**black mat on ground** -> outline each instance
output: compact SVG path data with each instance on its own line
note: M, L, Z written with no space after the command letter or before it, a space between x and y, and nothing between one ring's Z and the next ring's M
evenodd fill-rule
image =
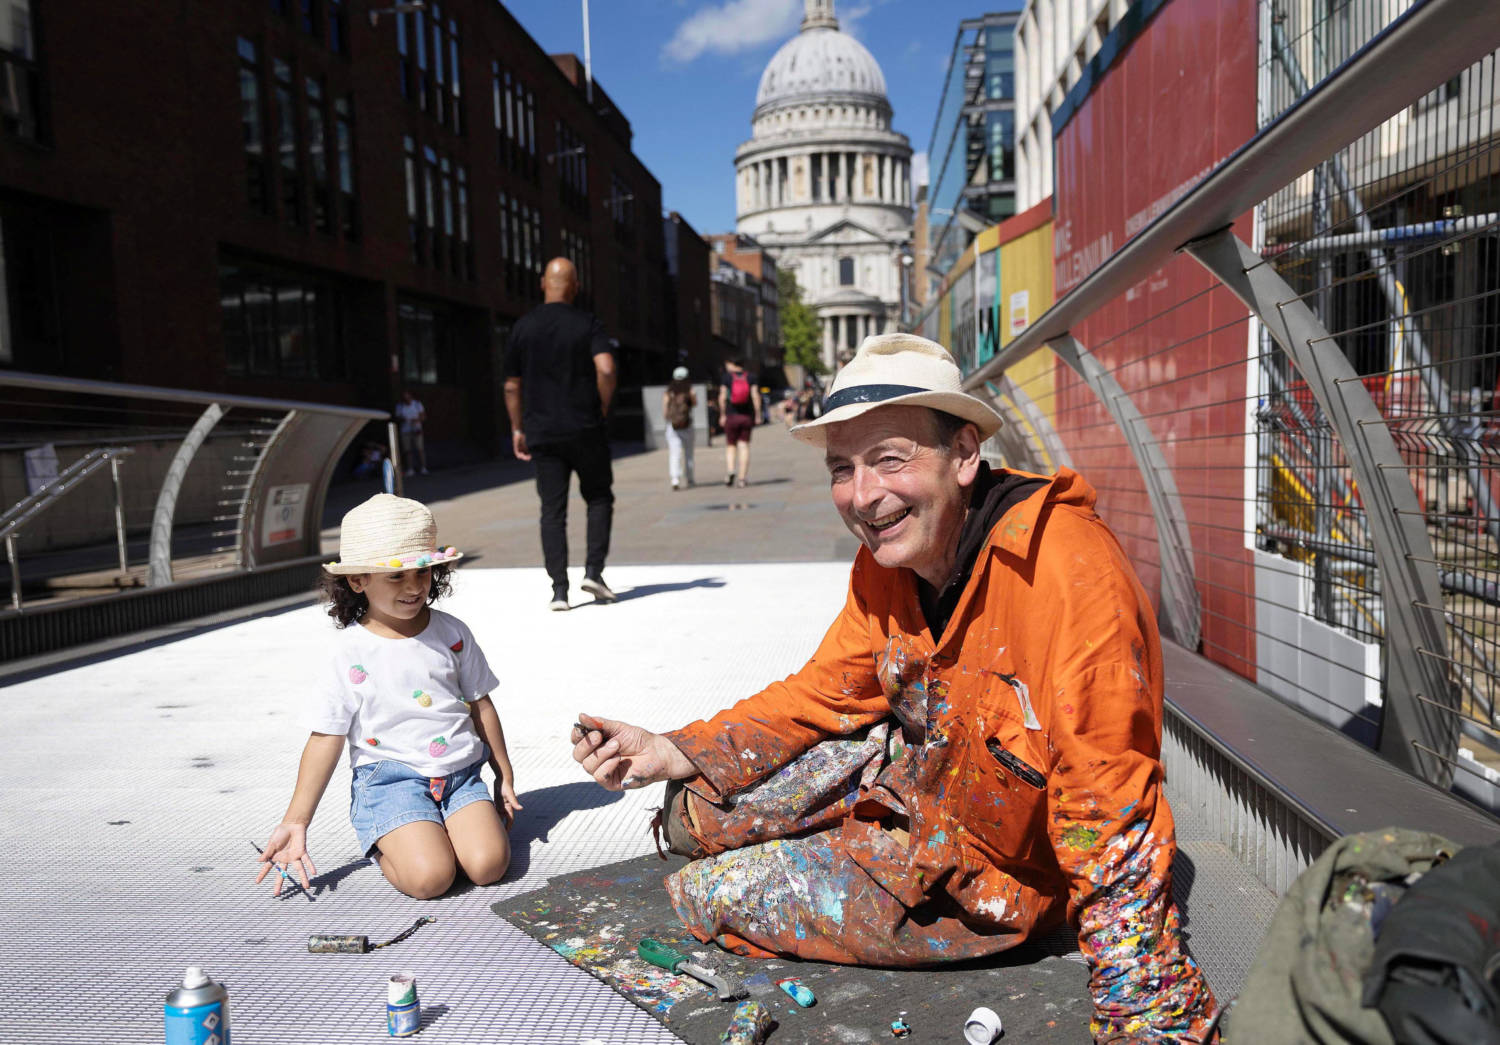
M545 888L491 905L496 913L654 1015L684 1041L706 1045L718 1042L736 1003L718 1001L714 990L688 976L665 972L636 957L636 944L645 936L665 942L692 959L744 984L751 996L769 1007L777 1022L770 1041L813 1045L895 1041L890 1025L901 1013L913 1032L906 1041L963 1042L963 1021L976 1006L989 1006L1003 1018L1005 1041L1073 1044L1089 1040L1087 973L1066 930L990 959L927 970L879 970L800 961L744 959L698 942L685 930L671 908L661 880L686 860L651 855L552 880ZM815 993L816 1004L800 1009L775 981L794 976Z

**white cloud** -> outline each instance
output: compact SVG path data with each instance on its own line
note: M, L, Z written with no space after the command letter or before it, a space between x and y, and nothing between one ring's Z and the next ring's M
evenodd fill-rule
M929 159L926 151L918 151L912 155L910 176L914 186L929 184Z
M799 0L727 0L719 6L701 8L681 23L672 37L663 47L662 59L676 63L687 63L706 53L733 54L787 38L798 29L804 4Z
M841 31L858 39L861 35L860 20L871 11L872 5L868 3L850 6L846 9L836 7L835 12Z

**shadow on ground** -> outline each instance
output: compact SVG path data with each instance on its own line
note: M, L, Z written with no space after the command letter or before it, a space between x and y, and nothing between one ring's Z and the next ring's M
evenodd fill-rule
M640 585L617 593L617 601L624 602L655 595L698 588L723 588L726 583L722 578L712 577L704 577L689 581ZM597 602L580 604L577 608L592 605L604 605Z

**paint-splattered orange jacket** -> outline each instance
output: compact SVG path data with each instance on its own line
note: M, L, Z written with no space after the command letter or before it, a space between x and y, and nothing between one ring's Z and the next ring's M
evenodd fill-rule
M1169 880L1176 839L1159 760L1163 694L1160 642L1147 597L1116 538L1094 511L1095 492L1079 475L1064 468L994 524L943 636L928 632L911 570L882 568L861 548L844 608L804 669L712 718L668 735L703 773L693 787L712 799L744 789L829 736L847 734L894 715L905 742L843 824L842 834L855 860L909 907L937 889L946 890L970 917L1020 939L1065 917L1079 925L1080 947L1089 961L1098 1040L1155 1040L1200 1024L1213 1000L1196 966L1182 954ZM911 832L906 866L860 861L860 837L892 823L892 815Z

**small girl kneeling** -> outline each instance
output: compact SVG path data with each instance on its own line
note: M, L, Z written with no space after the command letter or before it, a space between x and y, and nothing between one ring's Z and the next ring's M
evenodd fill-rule
M303 752L291 803L260 858L259 883L274 865L295 868L305 889L316 869L307 851L307 829L346 744L352 770L350 817L362 851L376 860L387 880L400 891L421 900L439 896L450 887L459 868L478 886L499 882L510 862L507 828L520 808L499 719L488 694L499 683L466 624L429 605L450 591L449 574L462 552L436 546L436 528L430 511L419 502L381 493L348 512L341 522L339 562L326 565L322 584L336 628L330 660L316 690L309 721L312 733ZM495 775L494 801L479 773L487 759Z

